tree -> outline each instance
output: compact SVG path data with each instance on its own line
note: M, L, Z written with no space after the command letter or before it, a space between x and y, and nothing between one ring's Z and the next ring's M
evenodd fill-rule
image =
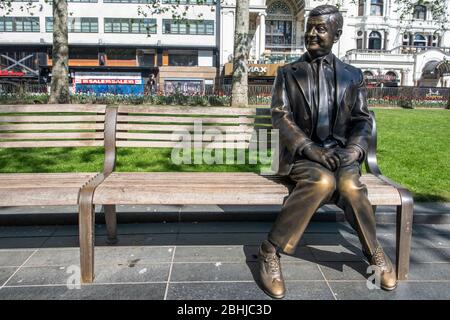
M232 79L232 88L231 107L246 107L248 104L248 67L249 45L249 0L238 0L236 3L235 22L234 43L233 68Z
M53 104L60 103L69 103L70 99L69 84L69 57L68 34L68 11L67 0L53 0L53 38L52 61L52 69L51 86L49 103Z
M49 103L69 103L70 99L68 76L68 57L69 53L68 40L68 9L67 0L52 0L53 12L53 38L52 61L52 76ZM12 0L0 0L0 9L3 15L10 15L13 11ZM22 4L18 7L22 11L27 11L30 15L34 15L33 10L36 8L37 4L31 1ZM45 0L48 4L51 0Z

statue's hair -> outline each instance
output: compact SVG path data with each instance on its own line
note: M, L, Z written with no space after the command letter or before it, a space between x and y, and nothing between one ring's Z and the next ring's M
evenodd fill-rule
M336 30L342 30L343 26L343 17L339 10L336 6L330 5L320 5L315 8L310 12L309 17L313 17L325 15L330 15L329 21L335 26Z

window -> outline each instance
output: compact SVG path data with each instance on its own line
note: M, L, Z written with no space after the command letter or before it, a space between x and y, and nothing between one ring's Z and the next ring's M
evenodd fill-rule
M104 33L124 33L147 34L156 34L157 30L156 19L140 19L118 18L104 18Z
M370 33L369 38L369 49L376 50L381 50L381 35L379 32L375 31L374 31Z
M155 66L155 52L146 50L138 50L137 52L138 64L139 66L143 66L150 67Z
M40 32L40 26L38 17L0 17L0 32Z
M214 21L210 20L179 20L181 21L173 20L163 19L163 34L179 34L202 35L214 35Z
M136 49L130 48L108 48L106 51L107 58L110 60L135 60L136 58Z
M383 16L383 6L384 8L383 0L371 0L370 14L376 16Z
M409 34L405 34L407 33L403 34L403 40L402 42L403 46L408 46L409 44Z
M417 5L414 7L414 11L413 15L414 19L422 20L426 20L426 18L427 10L425 6L421 5Z
M98 50L97 48L87 47L70 47L69 54L69 59L98 59Z
M364 16L365 6L366 0L359 0L358 9L358 16Z
M169 66L198 66L198 52L194 51L176 51L170 52L169 50Z
M80 18L68 17L68 31L71 33L98 33L98 18ZM46 17L46 32L53 32L53 17Z
M293 44L293 22L294 18L290 7L283 1L275 1L268 7L267 12L268 13L266 23L266 47L274 51L284 51L291 48Z
M414 46L425 47L427 44L426 38L422 35L420 34L416 34L414 37Z

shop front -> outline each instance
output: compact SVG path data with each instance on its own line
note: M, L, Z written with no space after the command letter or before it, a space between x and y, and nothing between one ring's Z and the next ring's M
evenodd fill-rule
M278 68L285 64L248 64L248 77L249 85L272 85L276 77ZM230 85L232 82L233 63L227 63L224 67L224 85Z

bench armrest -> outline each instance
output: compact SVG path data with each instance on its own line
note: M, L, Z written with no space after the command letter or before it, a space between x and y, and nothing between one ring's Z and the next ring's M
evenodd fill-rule
M377 155L377 131L376 120L375 115L373 111L370 111L373 126L372 129L372 133L369 141L369 145L367 154L365 162L366 169L368 173L376 175L382 175L381 171L378 164Z

